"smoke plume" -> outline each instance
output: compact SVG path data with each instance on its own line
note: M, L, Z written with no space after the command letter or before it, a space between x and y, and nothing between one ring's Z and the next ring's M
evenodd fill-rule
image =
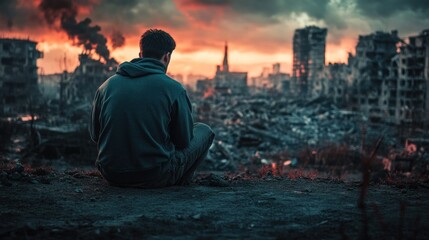
M91 19L87 18L78 22L76 18L78 13L79 6L72 0L42 0L38 8L43 12L45 19L50 25L54 25L58 20L59 22L60 28L66 32L70 39L72 39L75 45L79 46L83 46L85 50L89 52L93 50L107 62L109 59L110 53L106 45L107 41L106 37L100 33L101 28L97 25L91 27Z
M112 46L114 49L123 46L125 43L125 38L122 34L122 33L116 30L115 32L114 30L110 36L111 42L112 42Z

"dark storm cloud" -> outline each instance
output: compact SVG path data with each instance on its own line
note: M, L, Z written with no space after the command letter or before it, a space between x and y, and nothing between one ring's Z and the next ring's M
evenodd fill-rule
M263 1L253 0L248 1L234 1L231 3L233 8L238 12L250 13L253 14L260 14L268 17L275 15L288 15L292 13L307 13L311 17L318 19L322 19L326 15L326 11L329 0L320 0L316 1L312 0L302 0L298 1L292 0L284 1L286 0Z
M42 17L38 11L31 4L19 4L19 0L0 0L0 30L11 30L22 29L28 27L42 27L44 22Z
M16 11L16 0L6 0L4 1L0 1L0 20L2 27L12 28L13 24L13 17Z
M120 27L122 32L135 34L136 26L144 26L149 27L162 25L163 26L173 28L179 28L187 25L186 21L182 14L177 9L173 1L169 0L147 0L143 1L137 0L104 0L96 4L91 12L91 16L98 21L105 23L105 25L112 29Z
M327 7L329 0L302 0L298 1L294 0L273 0L269 1L255 0L186 0L177 2L186 6L190 6L194 5L199 6L208 6L206 7L221 6L226 7L234 12L241 13L259 15L269 18L278 15L288 15L292 13L307 13L311 17L318 19L325 17Z
M390 17L401 12L407 11L411 11L417 13L429 14L429 1L425 0L356 0L357 6L362 12L363 14L374 17ZM429 16L426 15L426 18L429 18Z

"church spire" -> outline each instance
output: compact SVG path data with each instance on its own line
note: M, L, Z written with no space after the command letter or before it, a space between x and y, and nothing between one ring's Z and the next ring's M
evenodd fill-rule
M222 65L223 69L222 67L223 72L229 72L228 56L228 46L226 41L225 43L225 48L224 53L223 66Z

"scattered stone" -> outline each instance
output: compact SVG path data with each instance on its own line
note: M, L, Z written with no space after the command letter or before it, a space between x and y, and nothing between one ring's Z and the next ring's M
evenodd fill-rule
M208 175L197 180L197 183L201 185L207 186L218 187L225 187L229 186L229 183L225 180L219 176L211 173L211 174Z
M81 179L86 177L88 177L83 174L79 172L75 173L72 175L75 179L76 178Z
M75 187L74 192L79 193L83 193L83 190L80 188L76 188Z
M322 221L316 225L322 225L328 223L328 220L323 220L325 221Z
M8 186L8 187L12 186L12 183L7 179L0 179L0 183L4 186Z
M237 175L232 178L233 181L237 181L243 179L242 175Z
M21 174L22 178L21 180L25 182L31 182L33 179L31 176L25 173L23 173Z
M42 167L40 168L36 168L31 171L32 174L38 176L45 176L50 174L54 171L50 168L46 167Z
M195 220L200 220L201 218L201 214L196 214L190 217Z
M21 179L21 177L22 177L20 173L16 172L11 173L13 174L9 174L9 179L16 181Z
M268 170L263 178L265 180L273 180L273 176L274 177L272 172L270 169L269 172Z
M18 163L16 163L15 167L15 171L19 173L22 173L24 170L24 166L22 164Z
M40 179L39 177L39 181L43 184L50 184L51 180L49 178L45 177L41 177Z
M37 184L40 182L34 179L33 179L29 182L33 184Z

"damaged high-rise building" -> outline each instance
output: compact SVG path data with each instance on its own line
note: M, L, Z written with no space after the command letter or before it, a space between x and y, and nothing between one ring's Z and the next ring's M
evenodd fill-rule
M401 41L398 52L391 60L389 76L383 80L381 99L380 103L384 119L388 122L399 125L407 126L420 127L429 126L429 29L422 31L419 35L409 37L408 41Z
M312 91L315 80L323 70L325 62L325 53L327 30L326 28L321 28L314 26L309 26L304 28L295 30L293 41L293 65L292 74L294 85L294 92L302 97L313 95Z
M37 82L38 78L37 73L37 59L42 58L43 57L43 53L37 49L37 42L31 41L27 39L18 39L2 38L0 41L0 114L22 113L29 110L30 105L34 102L38 95Z
M368 35L360 35L358 41L356 48L356 55L349 57L349 62L353 81L351 105L354 110L358 110L362 112L371 120L376 122L383 120L384 114L381 107L382 101L381 97L382 93L382 82L389 77L389 73L391 60L397 53L397 44L400 40L397 35L397 31L393 31L389 33L379 31Z
M429 127L429 30L425 30L416 36L412 36L406 41L399 38L397 31L392 31L391 33L379 32L364 36L359 36L359 40L356 48L356 55L349 58L349 65L353 82L351 90L351 105L352 109L362 111L372 122L385 122L397 125L412 127Z

